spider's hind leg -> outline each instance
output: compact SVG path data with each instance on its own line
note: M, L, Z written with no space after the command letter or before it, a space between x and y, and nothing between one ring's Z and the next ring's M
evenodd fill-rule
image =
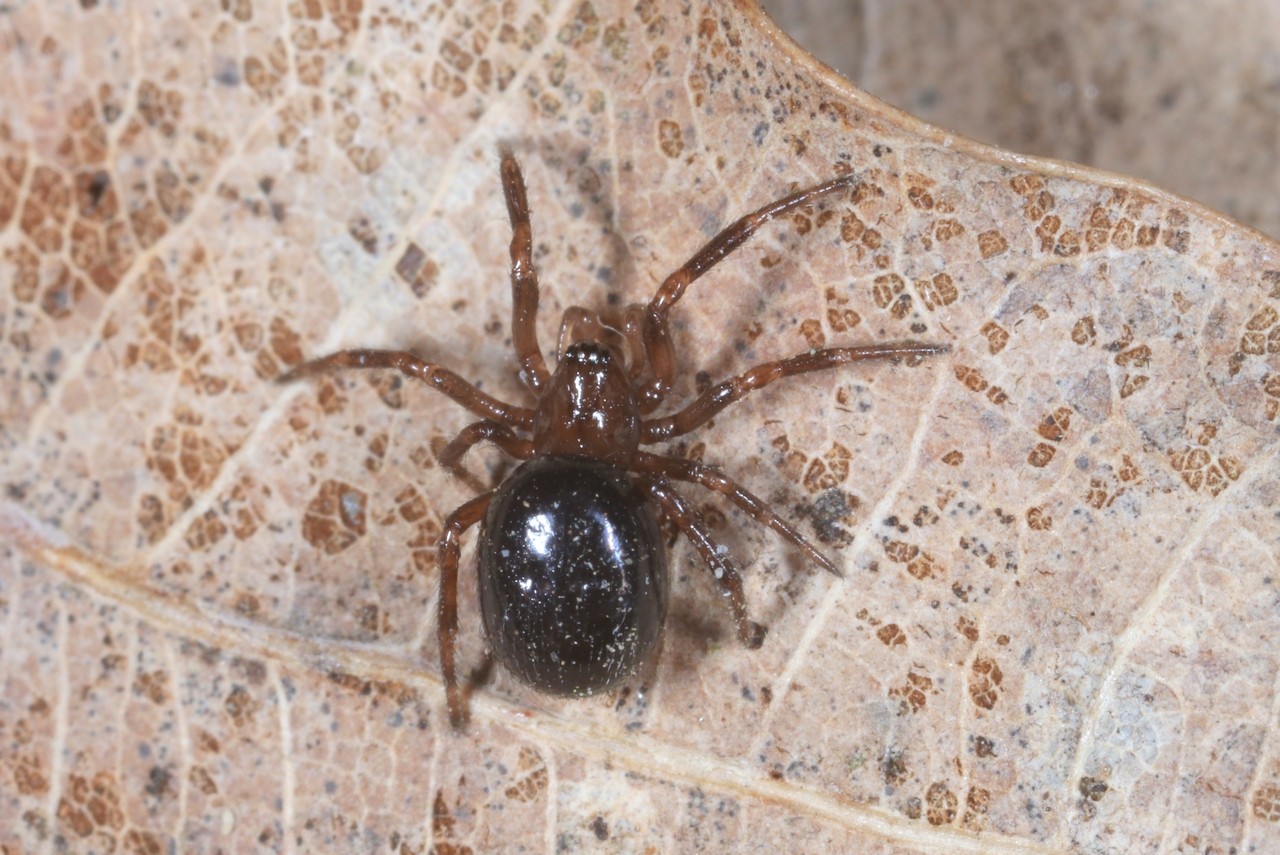
M730 607L741 643L752 650L762 646L767 628L749 619L741 575L736 565L724 550L713 540L700 516L663 476L644 477L641 482L651 497L657 502L663 513L690 541L713 573Z
M466 705L457 679L455 657L458 634L457 601L457 573L461 548L460 540L463 533L483 518L494 495L492 491L470 500L453 511L447 519L438 545L439 583L438 620L438 634L442 671L450 720L454 728L461 728L466 721Z
M831 574L839 577L844 575L817 547L777 514L769 505L717 469L697 462L643 452L638 452L632 465L639 471L658 473L677 480L697 484L724 496L759 523L769 528L803 552L808 559Z

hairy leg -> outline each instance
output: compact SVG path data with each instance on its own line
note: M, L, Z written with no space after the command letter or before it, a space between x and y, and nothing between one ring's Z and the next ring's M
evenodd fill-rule
M659 475L643 477L640 482L649 495L657 502L662 512L689 540L711 570L729 603L741 643L752 650L762 645L766 631L765 627L749 619L740 573L734 563L713 540L700 516L670 484L665 478Z
M474 498L457 508L447 519L438 546L439 581L438 632L442 671L450 720L455 728L461 727L467 718L456 674L455 655L458 634L457 617L457 572L461 545L460 538L465 531L483 518L493 496L492 491Z
M691 461L639 452L631 465L637 471L661 474L673 479L698 484L724 496L749 515L757 522L768 527L802 551L811 561L836 576L842 576L842 572L796 529L780 517L763 501L714 468Z
M467 426L438 453L437 458L439 463L458 477L466 479L466 473L460 467L461 459L470 448L479 442L488 441L497 446L510 456L522 460L530 458L533 453L533 445L531 441L519 437L509 428L494 421L479 421Z
M865 346L830 348L806 352L784 359L760 364L741 374L714 385L683 409L666 417L647 419L642 424L642 443L654 443L684 434L702 425L728 406L749 394L785 377L830 369L858 361L895 359L937 355L950 351L949 345L938 345L913 342L901 342Z
M511 277L513 300L512 330L513 344L520 366L520 376L523 383L536 395L545 386L550 376L537 340L536 322L539 299L539 283L533 260L532 234L529 207L522 173L518 162L510 148L500 147L502 185L512 231L510 250Z
M668 327L667 316L671 309L680 299L689 285L743 244L765 223L828 194L850 187L859 179L850 173L779 199L743 217L719 233L665 280L646 308L643 334L648 361L654 376L640 392L641 412L650 412L658 406L674 382L676 358Z
M337 352L299 365L277 379L276 383L289 383L303 378L350 368L366 369L389 368L416 379L441 392L473 413L491 421L495 421L515 429L528 429L532 424L533 412L526 408L510 405L485 394L453 372L406 351L395 351L364 349L352 349Z

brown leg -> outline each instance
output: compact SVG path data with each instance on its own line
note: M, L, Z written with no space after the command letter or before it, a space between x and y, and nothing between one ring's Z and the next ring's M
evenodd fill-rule
M648 419L642 423L642 443L654 443L684 434L705 423L725 408L750 393L785 377L833 368L858 361L930 356L948 352L951 348L945 344L934 345L915 342L901 342L864 346L821 349L804 353L788 358L762 364L710 388L682 410L667 417Z
M633 461L632 468L638 471L661 474L677 480L695 483L723 495L748 514L757 522L768 527L798 548L814 563L836 576L843 576L842 572L833 564L810 542L793 527L781 518L763 501L714 468L696 462L645 453L641 450Z
M533 261L532 235L529 209L525 187L519 164L511 150L504 145L500 150L502 184L512 230L510 249L511 276L513 299L512 332L514 349L520 364L520 378L535 395L544 387L549 379L549 373L537 340L536 321L539 298L539 284Z
M487 395L451 371L422 359L409 352L363 349L352 349L337 352L299 365L277 379L276 383L287 383L319 374L350 368L374 369L379 368L395 369L408 376L418 379L449 397L476 415L518 429L531 428L533 412L528 409L507 404Z
M858 180L853 174L838 177L779 199L743 217L723 230L664 281L646 309L644 331L645 347L653 377L640 392L641 412L650 413L662 400L674 381L676 359L667 324L668 313L690 284L748 240L761 225L823 196L850 186Z
M442 671L450 720L455 729L465 724L466 713L456 675L455 654L458 633L457 620L457 573L460 551L460 538L465 531L483 518L493 495L492 491L474 498L457 508L447 519L438 546L439 581L438 632Z
M439 463L458 477L466 479L466 472L460 468L460 460L470 448L479 442L486 441L492 442L510 456L522 460L530 458L533 453L533 445L531 441L519 438L513 431L501 424L491 421L481 421L468 425L438 453L437 458Z
M740 573L734 563L712 539L699 515L661 475L644 478L640 483L658 503L663 513L689 540L712 571L730 605L740 641L748 648L755 649L761 647L766 631L765 627L749 619Z

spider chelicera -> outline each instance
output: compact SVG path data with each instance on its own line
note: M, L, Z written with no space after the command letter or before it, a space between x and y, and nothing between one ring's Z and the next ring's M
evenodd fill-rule
M741 398L782 378L866 360L916 358L945 353L948 346L908 342L817 349L760 365L708 388L679 411L654 417L676 378L676 357L667 317L688 286L740 246L764 223L857 183L856 176L846 174L776 200L725 228L664 281L648 305L631 305L610 321L577 306L563 314L556 368L550 371L538 343L535 323L539 299L526 190L517 158L505 147L500 150L502 183L511 225L512 338L521 380L535 402L528 408L492 398L446 368L405 351L348 349L299 365L278 379L283 382L345 368L390 368L428 384L479 417L438 452L440 465L461 476L461 457L476 443L489 442L522 463L496 487L462 504L447 517L439 543L438 637L449 716L456 727L465 720L465 707L456 672L457 580L461 535L481 522L478 550L479 599L487 642L499 662L527 685L550 694L579 696L605 690L634 675L658 644L666 618L669 583L665 552L654 510L685 535L713 573L731 611L741 643L753 649L762 644L766 628L749 619L739 569L671 481L692 482L720 494L803 552L808 559L836 576L841 573L813 544L757 497L711 466L640 449L689 433Z

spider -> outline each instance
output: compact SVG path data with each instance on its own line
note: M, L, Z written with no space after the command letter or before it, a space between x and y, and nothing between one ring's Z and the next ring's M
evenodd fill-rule
M927 357L948 351L948 345L907 342L817 349L762 364L712 386L676 412L653 416L674 384L677 362L667 316L689 286L750 238L762 224L857 183L854 174L843 175L776 200L726 227L666 279L646 306L630 305L611 321L578 306L563 315L556 368L549 369L535 334L540 289L534 264L530 214L522 172L510 148L500 147L502 186L511 225L512 339L521 381L533 399L533 406L518 406L491 397L446 368L406 351L349 349L300 364L279 378L280 383L346 368L390 368L428 384L479 417L438 452L440 465L462 476L461 458L475 444L488 441L521 463L500 484L457 507L447 518L439 542L438 642L449 717L459 728L467 715L454 661L458 633L457 582L461 537L478 522L478 596L487 643L498 661L521 681L547 694L581 696L605 690L634 675L650 656L661 636L667 612L669 573L655 510L684 535L710 568L729 607L741 643L753 649L762 645L766 629L749 618L740 571L672 481L689 482L716 492L800 550L813 563L839 577L840 570L763 501L712 466L641 449L691 432L738 400L782 378L861 361Z

